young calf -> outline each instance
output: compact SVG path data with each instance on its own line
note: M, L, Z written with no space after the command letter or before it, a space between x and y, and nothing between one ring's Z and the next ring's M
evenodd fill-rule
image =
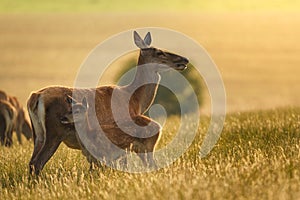
M88 104L85 97L80 103L70 96L67 96L68 102L70 102L71 111L65 114L61 119L61 124L74 124L77 129L76 136L81 146L83 154L86 156L93 169L93 164L100 164L97 160L87 149L91 150L98 159L108 162L112 164L127 151L131 151L137 153L144 165L154 167L155 165L153 154L156 142L158 139L159 133L161 128L160 125L149 118L144 116L134 116L133 122L137 125L143 127L148 126L144 129L139 129L139 135L142 137L135 137L128 134L129 133L133 133L137 131L135 126L131 127L131 123L122 122L121 126L122 130L117 124L109 125L101 125L101 128L91 128L88 112ZM78 133L84 134L85 143L83 143ZM154 132L150 138L146 136ZM88 148L84 145L89 144Z

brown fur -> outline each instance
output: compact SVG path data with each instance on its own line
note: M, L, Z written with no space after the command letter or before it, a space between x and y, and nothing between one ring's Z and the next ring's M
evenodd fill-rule
M14 124L14 123L16 116L16 111L14 107L8 102L4 100L0 100L0 127L1 125L0 132L0 137L1 145L10 146L12 145L12 135Z
M8 101L8 96L7 95L4 91L0 90L0 100L3 100Z
M0 90L0 99L7 102L8 103L14 108L16 115L14 118L13 125L13 131L15 131L17 135L18 142L21 144L22 144L22 140L21 135L22 133L28 140L32 137L32 133L30 123L26 120L25 116L25 112L22 105L19 102L16 97L8 95L3 91ZM12 139L11 142L12 144Z
M81 103L77 103L77 101L70 97L69 97L73 103L69 105L72 107L72 112L66 113L63 117L63 124L72 124L76 123L77 130L85 134L86 138L85 144L82 143L77 131L76 133L77 140L80 141L81 148L83 153L91 164L91 169L94 163L98 163L96 159L90 153L85 146L87 142L90 148L96 153L97 157L108 162L114 162L117 157L121 157L125 152L132 151L138 154L145 165L155 166L153 155L154 149L159 136L160 125L147 117L140 115L133 117L132 121L137 125L144 128L138 130L128 122L124 121L121 124L122 130L117 124L103 125L99 128L92 128L90 125L91 119L89 119L87 109L87 104ZM134 133L139 136L138 138L128 134L129 133ZM120 148L126 151L121 151L115 148ZM84 102L87 102L84 97Z
M145 125L153 122L154 126L159 127L157 123L143 115L151 105L155 96L160 78L158 71L162 68L167 70L166 66L181 70L185 67L188 62L186 58L151 47L144 48L146 49L141 49L139 58L136 76L131 84L122 87L116 86L105 86L89 89L79 89L57 86L48 87L36 92L32 93L28 100L27 104L33 127L34 149L29 165L31 173L39 174L47 162L55 152L62 141L69 147L76 149L82 149L81 143L76 136L77 133L73 124L62 124L61 120L66 114L71 112L72 107L68 101L67 96L73 96L74 99L81 99L85 96L89 105L94 105L95 111L91 106L88 110L88 120L92 128L98 125L93 123L99 123L101 127L111 127L105 129L105 132L113 143L124 149L128 149L132 144L135 152L153 152L155 145L159 139L160 131L147 139L135 138L123 132L115 125L116 121L112 113L112 94L115 93L117 97L113 102L118 109L118 119L122 124L132 120L139 125ZM146 80L151 81L151 84L143 84ZM129 111L130 116L125 115ZM126 99L130 99L129 104ZM160 64L164 64L163 68ZM96 116L92 115L96 112ZM144 65L151 63L151 65Z

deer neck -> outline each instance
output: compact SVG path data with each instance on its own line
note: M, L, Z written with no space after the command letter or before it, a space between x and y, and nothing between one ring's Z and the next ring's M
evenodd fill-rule
M139 107L140 113L142 113L146 112L153 102L156 95L156 94L160 80L160 76L157 72L157 68L159 67L152 63L146 62L144 58L140 55L139 57L138 64L135 77L131 84L127 86L131 93L135 91L132 96L132 100L133 99L139 103ZM147 66L147 64L151 64L151 66Z

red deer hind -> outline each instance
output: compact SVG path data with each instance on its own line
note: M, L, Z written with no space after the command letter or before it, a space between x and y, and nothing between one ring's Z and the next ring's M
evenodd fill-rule
M17 135L18 142L22 145L22 141L21 134L23 134L26 138L27 140L31 139L32 135L32 133L31 126L29 122L25 117L25 112L23 107L19 102L16 97L8 95L4 91L0 90L1 112L0 122L1 134L1 142L2 144L5 139L5 145L7 146L11 146L13 142L12 139L12 135L13 131L15 131ZM10 127L7 131L8 131L5 135L3 129L7 128ZM6 114L10 113L10 115Z
M0 99L0 137L1 145L10 146L12 145L12 134L14 126L14 122L16 117L16 111L14 107L8 102Z
M45 88L31 94L27 103L29 113L33 128L34 146L32 157L29 164L30 172L38 175L46 163L52 156L62 142L72 149L82 149L81 143L76 135L77 133L74 123L70 123L69 114L73 111L70 96L79 101L85 97L88 105L92 105L87 110L88 116L93 115L93 110L96 114L97 121L101 127L112 127L114 128L104 130L105 133L112 142L121 148L126 149L130 143L134 143L135 140L129 137L128 142L123 143L118 141L128 137L121 133L116 124L121 123L126 123L128 119L141 126L145 126L151 123L156 132L139 144L144 145L144 147L139 146L135 151L146 153L147 157L140 157L144 163L153 163L153 153L160 136L160 126L155 122L149 118L143 115L151 105L155 97L160 79L159 72L172 68L180 71L185 69L188 63L187 59L181 56L158 49L150 46L151 42L151 36L149 31L143 40L134 30L134 41L136 45L140 50L135 78L129 85L123 86L110 85L84 89L53 86ZM116 122L116 117L112 110L112 105L119 107L117 119L122 122Z

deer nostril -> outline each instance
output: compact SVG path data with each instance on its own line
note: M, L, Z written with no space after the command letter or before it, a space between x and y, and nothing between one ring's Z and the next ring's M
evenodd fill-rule
M189 63L189 60L187 58L183 58L183 60L185 63Z

